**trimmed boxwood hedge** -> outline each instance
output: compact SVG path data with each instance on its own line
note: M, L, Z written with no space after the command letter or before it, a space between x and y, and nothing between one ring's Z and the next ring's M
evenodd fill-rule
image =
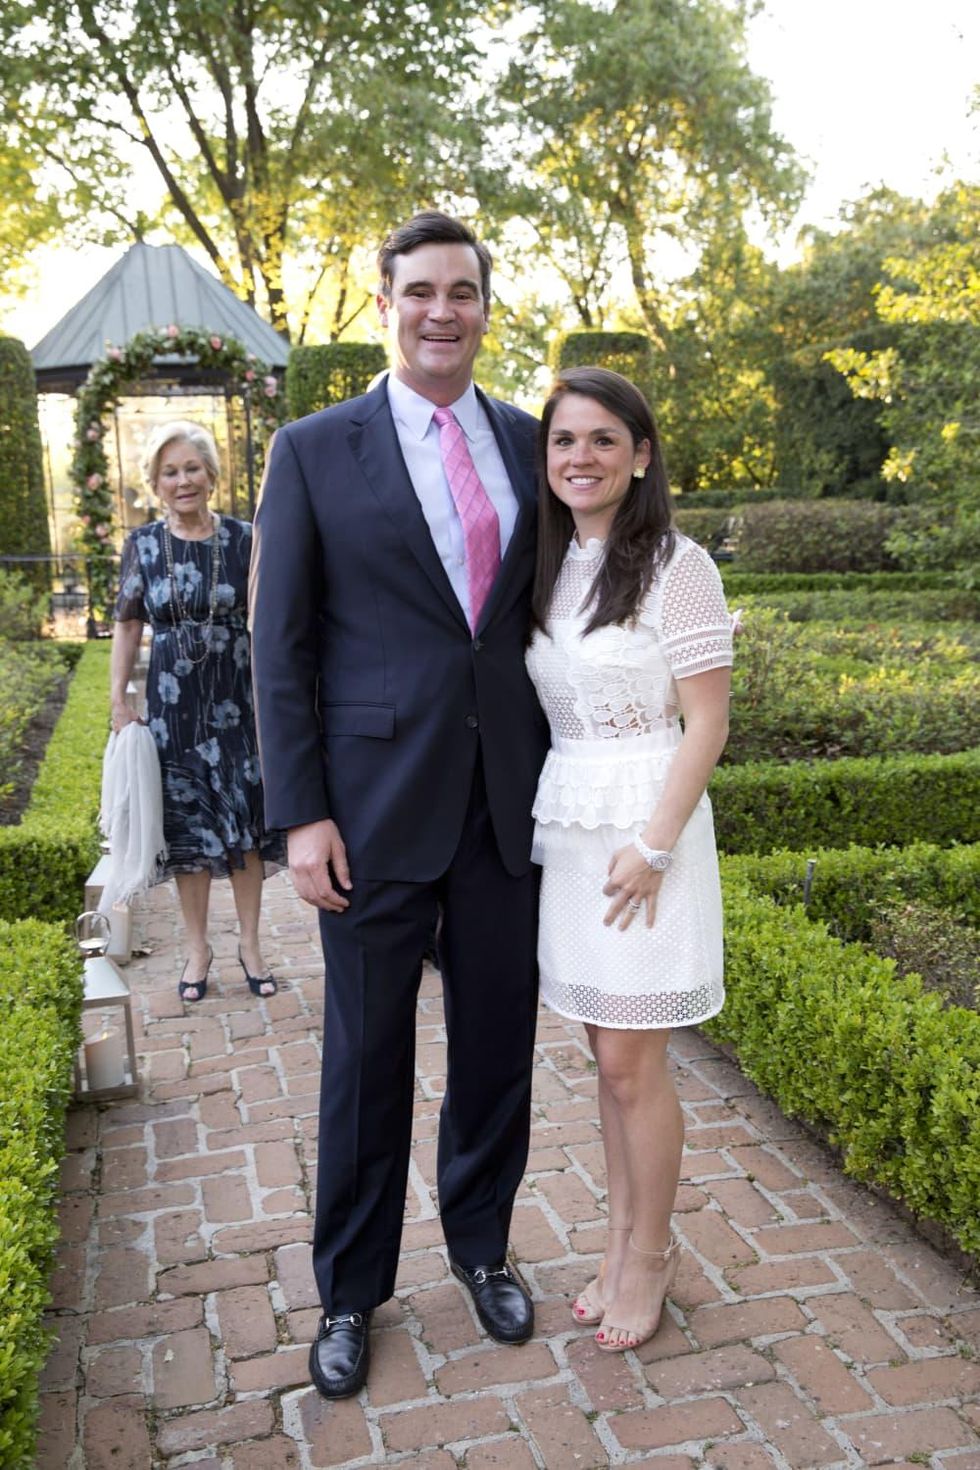
M49 1346L41 1317L49 1299L47 1283L58 1233L56 1214L58 1166L64 1147L64 1118L72 1088L74 1055L80 1040L81 962L74 945L60 928L30 920L11 924L0 919L0 1169L0 1464L13 1470L34 1465L38 1377Z
M790 1115L797 1115L826 1130L841 1149L846 1172L886 1187L918 1214L942 1223L967 1252L980 1250L980 1014L956 1007L944 1010L938 996L924 993L919 976L897 977L893 963L836 939L822 922L811 919L800 905L784 907L756 891L754 876L725 865L727 1005L706 1028L712 1037L732 1044L746 1073Z
M678 530L703 546L710 547L721 538L731 517L731 513L725 510L690 508L684 506L675 510L674 523Z
M288 360L285 379L286 407L290 419L296 419L365 392L373 378L388 365L384 346L373 343L332 343L317 345L303 345L292 348Z
M929 842L916 842L904 847L873 848L856 845L845 848L814 848L805 852L781 850L762 855L729 855L722 860L728 882L744 881L755 891L767 894L783 905L802 901L807 861L815 859L808 899L809 916L826 921L838 937L851 941L867 942L871 934L871 919L875 908L901 900L914 900L946 909L957 919L980 926L980 844L943 848Z
M884 547L889 533L900 522L904 508L865 501L818 500L810 501L775 501L741 506L736 558L740 567L759 571L780 570L806 572L837 571L869 572L889 569L896 564Z
M597 366L620 373L637 385L651 403L656 401L657 391L654 351L650 339L644 334L631 331L573 331L555 338L551 355L551 366L555 371L582 366Z
M0 554L9 555L48 557L51 551L50 537L43 471L43 453L39 427L34 372L30 356L24 344L15 338L0 335L0 532ZM37 592L50 591L50 565L45 561L24 564L23 574Z
M917 841L947 845L980 841L980 752L980 748L949 755L918 755L883 758L856 757L810 762L754 762L717 768L710 784L718 846L727 853L765 853L773 849L878 844L901 846Z
M79 911L84 883L99 854L98 813L101 790L101 763L108 732L109 643L100 641L87 644L77 665L64 709L50 740L33 789L31 801L19 825L0 828L0 918L36 917L51 921L72 920Z
M734 592L726 586L726 592L733 605L741 605L750 612L745 626L751 626L751 612L760 607L774 609L784 613L791 622L826 622L842 624L947 622L964 624L980 620L980 588L932 588L919 590L839 589L832 588L814 591Z
M891 592L954 588L957 584L954 577L945 572L758 572L742 570L728 562L720 568L726 591L733 595L776 593L794 591L813 592L832 589L859 591L887 591Z

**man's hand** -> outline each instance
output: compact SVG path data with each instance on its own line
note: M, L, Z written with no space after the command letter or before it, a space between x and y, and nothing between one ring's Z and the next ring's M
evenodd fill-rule
M287 842L290 873L297 895L306 902L334 913L341 913L349 907L349 900L338 889L350 890L351 884L345 845L335 822L326 819L289 829Z

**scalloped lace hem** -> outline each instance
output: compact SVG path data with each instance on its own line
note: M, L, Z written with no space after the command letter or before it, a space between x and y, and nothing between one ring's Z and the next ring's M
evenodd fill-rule
M680 999L677 993L667 996L616 996L593 987L567 986L542 980L541 998L550 1010L566 1019L609 1029L636 1030L671 1029L699 1025L719 1014L725 1004L724 986L705 983L692 992L689 999L700 1001L700 1006L688 1015L680 1004L675 1014L670 1014L672 1004Z

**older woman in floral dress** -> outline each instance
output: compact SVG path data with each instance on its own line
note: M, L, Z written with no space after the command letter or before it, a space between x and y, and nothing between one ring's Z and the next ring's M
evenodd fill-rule
M153 626L153 640L147 687L147 718L160 758L168 858L158 877L175 876L187 938L187 957L179 982L180 997L189 1003L204 999L213 952L207 938L211 877L230 876L240 929L239 963L253 995L272 996L278 987L263 962L258 933L264 865L283 862L283 835L266 831L253 708L246 600L252 535L251 524L211 511L208 503L219 473L217 449L210 432L191 422L174 421L156 429L144 455L143 473L164 507L164 517L129 534L124 547L111 662L112 725L115 731L137 716L127 706L125 694L146 620Z

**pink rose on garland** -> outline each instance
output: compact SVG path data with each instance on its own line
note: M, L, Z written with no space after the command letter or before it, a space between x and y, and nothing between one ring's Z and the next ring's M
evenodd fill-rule
M172 339L177 338L180 334L180 329L176 324L170 323L166 329L166 335Z
M216 352L221 350L223 344L220 336L212 335L209 339L210 346Z
M250 382L254 381L256 376L255 372L251 369L247 369L244 376L246 382Z
M123 355L121 349L117 347L109 347L107 350L107 357L113 361L120 361Z
M86 431L86 439L90 442L95 442L99 440L101 436L100 430L97 427L93 426Z
M87 488L94 491L99 489L103 483L103 478L100 473L96 472L88 476L85 483Z
M271 375L264 378L264 393L269 397L275 397L278 392L278 383L276 377Z
M104 539L109 535L110 527L105 523L101 523L95 527L95 533L99 538Z

